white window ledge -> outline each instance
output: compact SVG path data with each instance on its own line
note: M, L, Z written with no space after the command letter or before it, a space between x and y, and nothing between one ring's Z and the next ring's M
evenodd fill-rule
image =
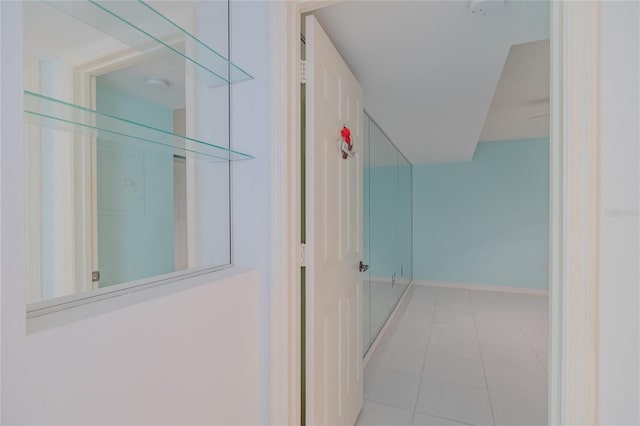
M220 269L204 269L172 274L164 278L145 283L133 282L116 289L110 288L101 289L85 294L79 294L29 305L27 311L27 334L31 334L61 326L149 301L193 288L249 273L254 269L230 266Z

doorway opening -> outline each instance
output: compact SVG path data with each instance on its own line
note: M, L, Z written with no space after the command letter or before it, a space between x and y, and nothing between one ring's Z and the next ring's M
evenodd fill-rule
M550 37L551 48L550 145L551 166L550 171L550 298L549 415L550 423L597 423L597 314L597 264L598 206L598 126L598 74L578 71L592 68L599 58L597 29L601 18L596 4L552 2ZM287 232L275 234L274 251L282 255L274 259L273 316L272 320L274 349L273 391L284 397L273 402L274 420L281 422L298 422L300 418L300 317L300 285L288 286L277 284L287 282L300 283L299 261L299 167L300 151L298 147L300 107L300 55L299 50L300 16L325 5L301 1L279 5L274 12L273 56L275 72L272 77L275 96L276 119L272 134L273 141L288 140L286 147L274 146L274 163L285 172L275 175L273 185L275 215L284 218L280 229Z
M549 262L546 256L541 257L542 261L539 268L542 272L544 274L548 271L548 267L547 265ZM543 98L546 98L547 103L548 101L548 97L549 99L548 92L548 87L547 90L546 94L544 94ZM547 166L549 161L548 158L548 153L547 155L547 160L546 158ZM546 106L547 110L547 112L549 107L548 104ZM535 118L543 118L539 116ZM547 52L547 56L548 58L548 54ZM547 132L547 136L548 138L548 134ZM547 194L547 198L548 200L548 196ZM544 115L546 114L541 114Z

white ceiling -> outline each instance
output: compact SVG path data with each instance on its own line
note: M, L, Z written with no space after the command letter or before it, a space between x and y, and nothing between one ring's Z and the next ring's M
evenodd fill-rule
M365 96L365 108L412 163L471 161L511 46L549 38L549 3L545 1L514 1L506 0L503 11L493 16L478 16L469 14L467 1L349 1L315 11L315 15L362 85Z
M51 60L60 58L66 54L98 42L105 37L103 33L89 26L45 3L40 1L24 1L23 5L24 9L24 51L26 60Z
M97 81L101 84L131 95L165 107L171 110L185 108L185 96L186 92L184 74L184 63L175 55L166 55L162 56L156 56L149 60L110 72L99 76ZM169 83L168 87L146 84L147 78L164 80Z
M56 8L42 1L24 1L24 49L26 58L35 58L43 60L59 59L64 55L97 43L105 39L105 34L81 21L62 12ZM193 6L199 2L183 0L152 0L146 2L165 15L174 14Z

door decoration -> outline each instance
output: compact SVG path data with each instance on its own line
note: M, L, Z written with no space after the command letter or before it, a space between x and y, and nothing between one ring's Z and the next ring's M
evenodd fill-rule
M342 127L341 134L343 140L341 144L342 158L346 159L353 156L355 152L352 150L353 148L350 129L345 126Z

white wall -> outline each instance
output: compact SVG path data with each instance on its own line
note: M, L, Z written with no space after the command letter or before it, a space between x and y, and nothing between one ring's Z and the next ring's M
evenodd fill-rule
M260 359L262 355L259 336L259 273L251 271L187 288L143 302L121 307L65 325L27 335L14 332L15 340L4 343L3 406L3 424L172 424L176 425L195 424L258 424L260 420ZM2 318L11 321L13 327L19 327L21 320Z
M639 255L638 238L639 234L638 217L639 200L638 147L640 136L638 120L640 116L639 98L640 94L639 39L640 6L638 2L601 2L602 29L600 37L602 53L600 70L601 122L601 197L602 208L600 244L600 292L599 369L600 425L640 425L640 357L639 276L638 267Z
M254 159L232 163L232 219L234 243L232 257L235 265L257 267L260 271L261 288L260 337L265 356L261 360L261 417L266 425L270 417L269 380L270 360L269 356L270 316L269 304L270 298L269 276L270 270L270 210L269 206L270 188L270 140L269 108L270 100L270 75L269 34L270 2L260 1L232 0L230 6L231 60L251 74L255 79L236 84L231 86L231 128L232 148L253 155Z
M22 169L13 158L22 158L22 144L9 141L19 141L22 133L21 68L22 30L20 24L20 5L16 2L0 2L0 81L0 257L0 337L2 345L0 352L0 376L1 382L0 395L4 401L7 390L5 382L8 370L6 360L5 341L11 341L10 325L6 320L9 316L24 315L25 287L18 289L16 285L24 285L25 281L24 253L25 249L25 239L13 239L20 230L24 228L24 209L14 209L15 202L24 207L24 186ZM18 298L18 305L9 303L13 296ZM2 401L2 419L5 417L6 407ZM6 283L15 283L11 287Z
M245 65L257 78L244 89L244 109L234 110L235 114L248 113L249 121L234 120L232 139L242 138L244 146L234 145L259 157L232 170L234 190L248 190L234 199L235 261L258 269L220 278L209 277L155 290L155 295L142 300L139 292L106 302L87 305L76 321L28 334L26 328L39 328L43 321L25 322L24 182L22 159L22 34L20 2L0 2L1 62L0 90L2 111L0 151L1 249L0 265L2 422L8 424L248 424L265 423L268 415L268 282L268 156L268 95L268 30L269 4L239 5L231 21L243 22L247 37L240 45L261 55L243 54L254 59Z
M5 37L0 37L0 171L5 165L7 158L4 151L2 141L5 140L5 136L10 134L11 130L7 131L6 126L3 125L4 110L6 102L3 89L5 81L1 79L4 62L2 53L7 47L10 41ZM0 424L2 421L2 378L2 355L1 344L3 331L1 326L1 322L3 311L2 307L3 303L2 294L2 284L7 274L6 268L4 268L4 261L3 252L5 248L5 242L0 240ZM6 225L6 216L4 213L7 206L2 200L2 195L5 190L2 184L3 180L0 179L0 235L3 235ZM5 27L5 19L6 13L3 12L4 8L0 3L0 35Z

